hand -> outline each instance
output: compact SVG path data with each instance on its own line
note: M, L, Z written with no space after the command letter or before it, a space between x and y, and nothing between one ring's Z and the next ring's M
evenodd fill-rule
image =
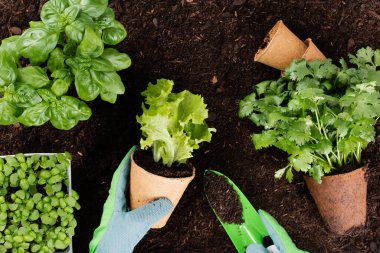
M264 248L265 247L259 244L252 244L248 246L246 250L246 253L268 253L268 251Z
M102 219L99 227L95 230L93 238L90 244L90 253L127 253L132 252L135 246L143 237L151 227L155 223L171 211L173 206L170 200L166 198L159 199L137 209L130 211L125 196L125 190L127 186L127 180L130 169L130 158L132 153L137 147L133 147L125 157L114 174L112 180L109 195L104 205Z
M270 253L274 252L287 253L307 253L307 251L304 251L297 248L288 234L283 227L279 224L275 218L274 218L268 213L263 210L258 210L259 214L264 225L267 230L269 235L277 249L271 250L266 249L263 245L259 244L252 244L247 247L246 253Z

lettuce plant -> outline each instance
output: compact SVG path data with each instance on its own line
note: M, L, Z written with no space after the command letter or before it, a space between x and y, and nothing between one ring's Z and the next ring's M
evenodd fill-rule
M274 146L288 153L288 165L276 172L275 177L280 179L285 173L287 179L291 182L293 178L293 170L306 173L313 177L316 181L321 182L322 176L350 164L357 165L362 163L362 151L367 147L368 143L374 141L375 133L374 125L380 114L380 50L373 50L369 47L358 50L356 55L349 55L352 66L350 68L344 59L340 59L340 66L334 65L330 60L307 62L303 60L294 60L285 72L285 76L275 81L264 81L254 86L254 91L240 102L240 109L239 114L241 118L247 117L258 126L264 127L262 131L252 135L253 144L258 149Z
M212 132L217 131L213 128L209 128L205 121L208 116L208 111L202 97L194 94L186 90L179 93L172 93L174 82L170 80L161 79L155 84L149 83L148 87L142 94L146 101L142 104L143 114L137 117L137 121L141 124L141 129L143 137L140 142L142 149L152 148L153 155L155 162L159 162L162 158L162 163L170 168L174 163L178 164L185 163L191 157L194 150L199 148L199 144L204 141L211 142Z
M73 213L75 209L80 209L80 205L77 202L79 196L73 189L70 196L67 192L68 180L67 171L69 167L71 156L66 152L65 154L49 155L39 155L25 156L22 154L0 158L0 252L42 252L53 253L67 248L71 243L71 238L74 234L74 230L77 224Z
M19 122L27 126L40 126L50 121L55 128L67 130L75 126L79 121L86 120L92 115L91 110L84 101L92 101L100 95L101 99L111 103L115 103L117 96L124 93L125 89L120 77L116 72L127 68L132 64L128 55L111 48L106 48L105 45L116 45L126 38L127 33L122 24L116 20L113 10L107 7L108 0L49 0L43 6L41 12L41 21L32 21L29 28L20 36L13 36L3 40L0 47L0 125L8 125ZM78 97L67 95L73 83ZM29 63L25 65L25 58Z

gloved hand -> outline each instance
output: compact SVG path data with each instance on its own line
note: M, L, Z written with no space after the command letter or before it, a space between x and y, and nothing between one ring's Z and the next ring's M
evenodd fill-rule
M155 223L171 211L173 206L170 200L166 198L159 199L137 209L130 211L125 197L125 190L127 186L127 180L130 169L130 158L132 153L137 147L133 147L124 158L112 178L111 187L109 191L109 195L104 205L100 226L95 230L92 241L90 243L90 253L130 253L151 227Z
M275 218L274 218L268 213L263 210L259 210L258 212L264 225L267 230L270 237L280 253L308 253L305 251L298 249L283 227L279 224ZM246 248L246 253L273 253L266 249L263 245L259 244L251 244Z

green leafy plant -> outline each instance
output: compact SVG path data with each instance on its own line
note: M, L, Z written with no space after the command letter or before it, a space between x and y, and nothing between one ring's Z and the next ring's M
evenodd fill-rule
M322 176L346 165L362 163L362 151L367 147L368 143L374 141L375 131L374 126L380 114L380 73L378 69L380 65L380 50L374 50L368 47L358 50L356 55L349 55L350 63L354 66L350 68L344 59L340 60L340 67L333 64L330 60L306 62L305 60L294 60L285 72L285 76L275 81L264 81L254 86L254 91L240 102L239 116L243 118L247 117L258 126L264 127L262 131L252 135L253 144L258 149L274 146L288 153L289 164L276 172L275 177L280 179L285 173L288 181L293 181L293 170L306 173L313 177L316 181L321 182Z
M142 149L152 148L154 160L158 163L162 158L162 163L170 167L175 163L179 164L186 163L187 159L191 157L194 150L199 148L199 144L204 141L210 142L213 132L217 131L213 128L209 128L205 121L208 116L208 111L202 97L194 94L186 90L179 93L172 93L174 82L170 80L161 79L155 84L149 83L147 90L142 93L146 102L142 104L143 114L136 119L141 125L141 129L143 136L140 142Z
M71 154L65 153L64 154L48 155L36 155L26 156L22 154L0 158L0 252L54 252L65 249L71 244L71 238L74 234L74 230L77 224L73 214L75 209L80 209L80 205L77 202L79 196L73 189L70 195L64 187L69 185L68 176L67 172L70 165Z
M41 21L32 21L29 28L20 36L13 36L2 40L0 51L0 125L8 125L19 122L27 126L40 126L50 121L55 128L69 130L80 121L89 119L92 113L90 109L84 101L92 101L100 95L101 99L114 104L118 96L126 91L117 71L128 68L131 64L129 56L112 48L105 48L105 45L117 45L128 35L122 24L116 20L113 10L107 7L108 0L49 0L43 6L41 12ZM79 98L67 95L73 83ZM25 57L29 63L25 66L24 61Z

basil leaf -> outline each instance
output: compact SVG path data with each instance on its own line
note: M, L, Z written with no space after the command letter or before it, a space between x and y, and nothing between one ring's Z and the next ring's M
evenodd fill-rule
M75 41L76 43L80 43L83 39L83 35L87 26L91 27L91 28L95 29L95 24L92 19L91 17L84 13L80 13L77 19L66 26L65 29L66 36L71 40Z
M53 126L58 129L64 130L68 130L74 127L78 122L78 120L69 116L69 111L67 106L61 101L57 101L52 105L51 110L51 118L50 120Z
M65 63L66 57L63 52L61 48L55 48L51 53L47 65L49 70L52 72L56 70L65 68L66 67Z
M66 24L67 20L64 15L64 10L68 7L68 3L67 1L59 0L50 0L43 5L41 12L41 19L44 23L46 25L50 28L55 29L59 31L62 31Z
M78 44L74 41L72 40L68 40L66 45L64 46L63 51L65 55L70 56L75 56L77 49Z
M124 27L120 22L116 21L115 20L112 26L105 29L103 31L102 39L105 44L111 45L115 45L119 43L125 39L127 35L127 32Z
M52 75L55 79L51 89L54 94L58 96L61 96L67 93L69 88L70 87L74 77L69 69L60 69L53 72Z
M76 72L75 81L76 90L80 99L87 101L91 101L93 100L99 95L100 91L100 87L93 81L89 70L82 70L84 71L80 71Z
M51 88L52 92L56 95L58 96L62 96L62 95L66 94L71 84L71 80L65 79L56 79L53 84Z
M43 100L50 103L56 101L57 99L57 98L54 93L53 94L50 90L46 89L40 89L37 91L39 95L40 95Z
M30 28L46 28L45 24L41 21L30 21L29 24Z
M3 39L1 44L1 48L3 48L6 53L7 51L8 56L12 57L14 62L17 63L20 57L19 51L17 47L17 42L20 37L19 35L14 35L16 36L13 36Z
M103 14L95 21L97 27L102 30L108 27L112 26L112 25L115 20L115 15L114 11L110 8L107 7L107 8Z
M57 79L61 79L72 78L72 74L70 70L65 68L61 68L63 69L58 69L54 71L51 75L53 77Z
M10 101L18 107L30 107L41 102L42 100L37 91L26 84L22 84L18 83L19 84L15 84L13 91L8 91L4 93L4 97Z
M27 67L18 69L18 79L17 79L19 82L27 84L34 88L40 88L46 86L50 81L45 71L45 70L40 67L36 66L29 66Z
M101 99L104 101L114 104L116 102L117 98L117 94L115 93L109 92L103 89L101 92Z
M21 115L18 119L23 125L28 126L38 126L42 125L48 121L49 119L49 103L45 102L42 102L32 107L27 108Z
M66 63L70 68L73 74L76 75L76 74L79 69L79 65L77 61L76 62L75 58L70 58L66 60Z
M0 112L1 110L0 117L0 124L3 125L9 125L14 124L18 121L16 115L18 111L18 108L14 105L2 98L1 100L0 98Z
M78 120L88 120L92 114L92 113L91 109L87 106L87 104L80 100L74 97L68 96L62 96L61 100L69 112L68 115Z
M0 86L3 86L7 84L11 84L16 80L17 76L17 68L15 63L8 53L2 49L0 49Z
M50 53L56 46L59 38L59 34L55 32L49 31L48 29L39 27L37 28L30 28L25 31L21 36L18 41L17 45L21 55L26 58L28 58L33 65L38 65L44 62L48 59Z
M124 94L125 90L125 88L122 81L121 80L120 76L115 72L103 72L95 71L91 70L91 76L94 82L98 84L100 86L106 91L118 94Z
M75 21L77 16L78 16L80 9L78 7L74 6L67 7L64 11L63 15L66 21L66 25L68 23L71 23Z
M108 61L104 59L100 58L96 58L91 61L91 66L93 70L98 71L116 71L116 68Z
M74 5L79 7L81 10L82 11L90 16L95 18L101 16L104 12L106 9L108 5L108 0L69 0L70 5Z
M131 65L131 60L129 56L127 54L118 52L116 49L110 48L106 48L100 58L106 60L114 69L114 71L119 71L130 67ZM102 71L101 69L95 69L93 70ZM105 71L107 70L102 70Z
M79 45L77 50L77 54L84 57L94 58L98 57L102 54L104 49L104 45L101 39L97 33L91 28L90 27L86 27L85 33L82 41Z

